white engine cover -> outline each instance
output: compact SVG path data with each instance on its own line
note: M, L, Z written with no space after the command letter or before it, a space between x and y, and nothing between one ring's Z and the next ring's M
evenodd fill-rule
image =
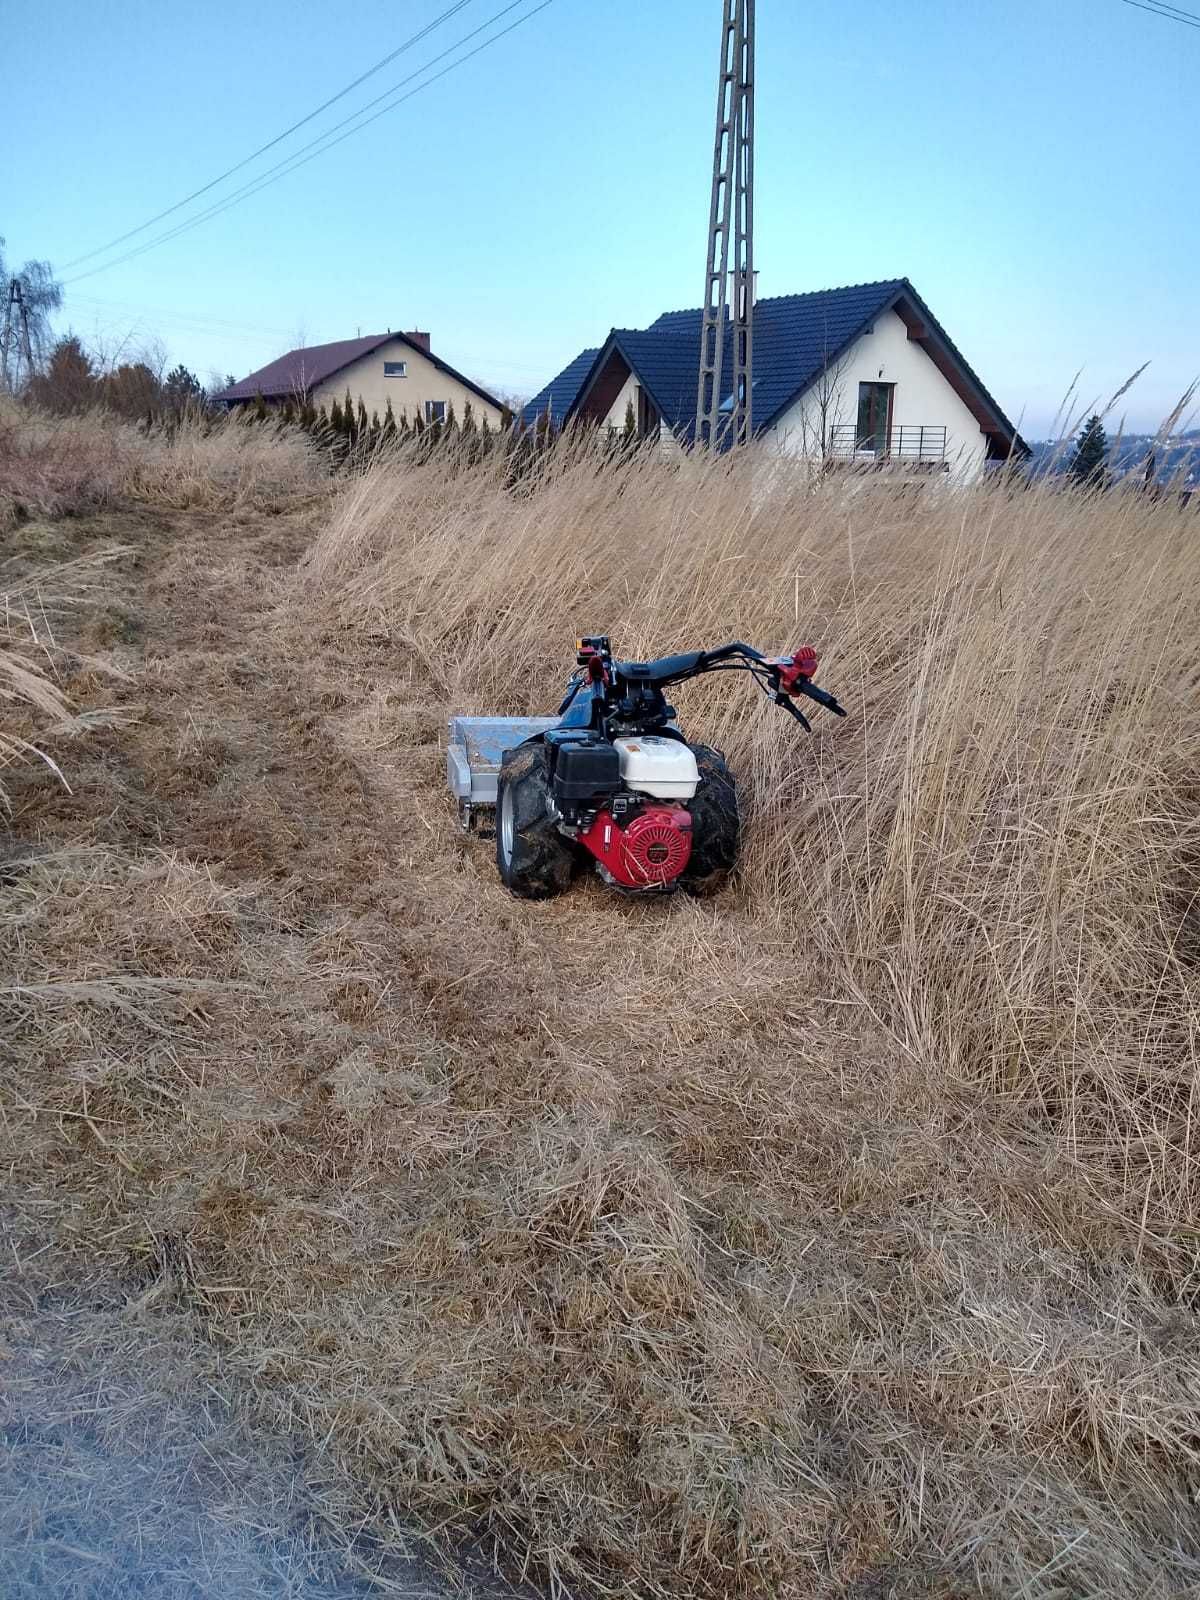
M692 750L678 740L658 736L619 737L612 741L619 754L622 779L627 788L664 800L688 800L694 796L699 785L698 767Z

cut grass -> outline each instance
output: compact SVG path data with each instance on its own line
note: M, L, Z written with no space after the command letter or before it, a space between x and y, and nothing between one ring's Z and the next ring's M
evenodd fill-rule
M1175 1595L1200 1582L1195 1150L1196 923L1195 519L1163 503L986 489L914 496L809 484L761 464L638 461L613 473L572 447L515 494L492 469L466 473L403 456L350 483L295 577L310 520L186 517L146 528L111 597L144 625L125 697L145 711L72 749L71 795L25 770L13 787L13 827L38 847L0 890L0 932L9 950L5 1156L27 1214L146 1289L145 1262L186 1257L186 1299L228 1382L253 1389L260 1426L315 1450L304 1493L328 1520L399 1547L412 1516L447 1541L480 1536L547 1589L639 1595ZM545 907L514 903L497 885L486 849L461 840L443 787L438 732L448 712L552 707L577 632L606 629L629 655L743 637L773 650L812 636L853 719L808 739L729 679L680 692L684 725L728 747L751 816L741 880L716 903L624 901L590 884Z

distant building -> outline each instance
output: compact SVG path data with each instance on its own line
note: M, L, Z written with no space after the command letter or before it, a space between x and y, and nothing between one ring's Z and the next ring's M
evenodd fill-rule
M486 417L493 428L501 423L503 408L500 401L432 353L428 332L389 333L294 349L212 397L229 410L255 402L260 395L271 406L308 399L317 407L342 401L348 390L356 408L360 401L369 413L384 415L389 398L397 421L404 415L429 422L444 420L451 406L460 422L469 401L478 422Z
M952 472L961 482L977 478L988 464L1027 456L1026 444L907 279L759 300L754 311L753 424L755 435L785 453L817 459L829 465L899 467L911 472ZM601 346L585 350L531 401L522 414L529 425L548 413L557 425L578 418L623 430L630 415L639 437L659 439L667 449L691 444L695 432L701 310L667 312L645 329L613 329ZM724 357L722 410L732 408L732 330L728 330Z

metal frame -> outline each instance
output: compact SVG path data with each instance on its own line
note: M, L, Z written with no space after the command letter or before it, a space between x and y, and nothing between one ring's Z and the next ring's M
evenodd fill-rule
M754 268L753 251L755 0L724 0L712 187L696 410L696 443L711 448L728 440L735 445L746 444L752 436ZM726 419L720 408L730 271L733 276L733 405Z

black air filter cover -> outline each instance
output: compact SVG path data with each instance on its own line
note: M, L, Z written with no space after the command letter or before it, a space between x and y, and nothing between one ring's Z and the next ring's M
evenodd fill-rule
M554 789L559 802L579 802L610 797L620 791L622 784L619 753L613 745L602 740L564 743L557 747L554 770Z

